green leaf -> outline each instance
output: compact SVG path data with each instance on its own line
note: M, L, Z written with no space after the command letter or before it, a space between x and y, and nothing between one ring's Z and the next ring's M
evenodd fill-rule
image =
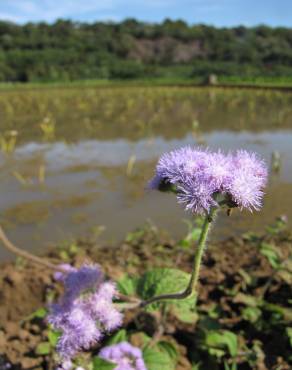
M143 349L147 347L150 343L152 339L152 337L148 336L145 332L142 331L138 332L132 333L134 334L130 336L131 340L134 339L136 342L141 344L141 346Z
M137 287L137 291L139 296L145 300L157 295L161 294L176 293L184 291L188 284L191 275L177 269L165 268L157 268L152 270L145 273L139 281ZM158 302L149 306L150 309L155 309L160 306ZM171 303L176 303L176 300L171 300Z
M260 309L256 307L247 307L243 309L241 313L243 318L248 321L252 323L258 322L257 321L260 317L262 313Z
M247 233L243 233L242 236L243 239L251 242L256 242L258 239L258 235L256 233L252 232L245 232Z
M42 308L40 308L34 312L31 316L31 318L42 318L46 317L47 313L47 308L46 310L43 306Z
M71 258L70 257L67 251L65 250L60 250L59 253L59 257L62 259L60 260L67 261Z
M144 299L149 299L155 295L160 294L175 293L183 291L186 287L190 279L190 275L182 271L177 269L165 268L156 268L145 273L139 281L137 288L138 294Z
M135 295L136 293L137 286L138 282L138 278L136 277L132 277L128 275L124 275L118 282L117 284L119 292L126 295L131 296Z
M239 269L238 272L241 276L246 284L247 285L251 285L253 281L252 277L243 269Z
M292 309L278 305L270 303L265 302L263 306L265 310L269 311L277 315L279 318L280 319L285 318L283 319L290 322L291 320L292 322Z
M197 217L194 222L189 221L191 220L182 220L187 224L188 230L187 234L178 244L179 246L187 248L191 247L199 238L200 236L202 227L204 222L204 218L202 217Z
M292 349L292 327L287 327L286 330L287 335L289 339L289 342Z
M237 336L233 333L229 331L225 330L221 330L223 331L210 331L206 333L204 345L208 348L210 353L216 355L217 357L221 357L227 352L233 357L235 357L237 353Z
M46 355L50 353L51 351L51 346L49 342L42 342L38 344L35 351L37 353L35 354L42 355Z
M195 323L198 321L199 317L195 307L195 297L194 295L186 299L176 301L176 303L172 305L171 310L175 317L181 321L185 323Z
M280 276L282 280L284 280L288 285L292 285L292 256L291 256L283 262L279 271L278 272L278 276Z
M61 334L61 333L57 331L52 331L51 329L48 333L48 338L49 342L52 347L55 347Z
M163 351L164 352L158 351L156 347L152 348L148 348L143 351L143 356L147 369L148 370L173 370L175 369L176 361L175 361L171 358L167 352Z
M111 370L115 369L117 365L108 361L105 360L99 357L94 357L92 361L93 369L91 370Z
M178 269L164 268L157 268L145 273L143 277L139 281L137 287L138 295L144 299L148 299L155 295L171 293L176 293L184 291L188 284L190 279L190 275ZM192 296L182 300L170 300L165 303L174 315L180 320L187 323L193 323L197 321L198 315L195 309L195 297L193 294ZM157 309L160 303L156 303L151 305L150 305L148 309Z
M265 256L268 260L271 266L276 269L280 267L281 263L278 252L277 251L275 246L271 244L266 243L262 243L260 247L260 250L261 254Z
M201 232L201 228L193 228L189 233L187 238L190 243L192 243L198 240L200 236Z
M224 356L225 354L225 350L218 348L209 348L208 352L209 352L210 355L220 358Z
M209 318L214 319L218 319L220 318L222 313L222 309L221 309L220 305L213 302L214 303L210 303L201 308L201 311L206 313Z
M234 363L231 364L233 365L229 365L227 361L224 361L224 370L237 370L237 365L234 361Z
M200 329L204 331L206 330L210 330L213 331L221 329L221 327L220 323L216 320L210 317L206 316L204 316L200 315L199 326Z
M107 345L111 345L119 343L126 341L127 341L127 333L125 329L121 329L111 337L109 339L107 342Z
M137 295L145 300L157 295L169 293L177 293L183 291L187 287L190 277L190 275L180 270L167 268L157 268L147 272L139 279L125 275L118 283L118 287L120 292L126 295ZM195 309L195 297L194 295L183 300L169 300L168 302L164 302L168 309L180 320L187 323L193 323L197 321L198 315ZM161 301L148 306L147 310L155 310L159 308Z
M176 361L178 357L178 353L177 349L172 343L165 341L159 341L157 345L157 347L162 351L160 352L164 352L168 354L170 358Z
M241 303L247 306L254 307L260 306L261 302L259 299L259 298L239 292L236 295L233 299L234 303Z
M279 233L287 228L287 221L282 218L283 217L278 217L274 223L273 224L266 227L267 232L271 234L271 235L275 235Z
M178 242L178 245L182 248L186 249L191 247L191 245L188 239L186 238L182 239Z
M138 229L132 232L129 232L126 237L126 242L131 243L140 239L145 234L145 230L143 229Z
M196 225L197 223L195 225L191 222L189 220L185 220L188 226L188 232L185 238L181 239L178 243L179 246L183 248L189 248L199 239L201 232L201 226L203 225L198 226Z
M77 254L79 249L77 244L76 243L72 243L69 247L69 251L71 255L75 255Z
M39 309L35 311L24 319L22 320L24 321L28 321L38 318L38 319L42 319L46 317L48 311L43 307L39 308Z

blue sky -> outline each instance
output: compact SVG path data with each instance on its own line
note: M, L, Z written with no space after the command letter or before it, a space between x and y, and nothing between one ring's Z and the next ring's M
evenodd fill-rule
M140 20L153 22L160 21L166 18L179 19L183 19L190 23L202 23L211 24L219 26L229 26L241 24L249 26L263 23L274 26L292 26L292 0L145 0L141 1L137 0L0 0L0 19L4 19L13 21L17 23L24 23L30 21L46 21L51 22L59 18L63 18L81 21L110 20L119 21L129 17L134 17Z

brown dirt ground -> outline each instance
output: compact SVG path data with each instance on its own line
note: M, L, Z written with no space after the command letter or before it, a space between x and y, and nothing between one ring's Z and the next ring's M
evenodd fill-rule
M257 362L255 369L262 370L279 369L283 370L291 368L283 354L283 346L276 333L274 338L268 337L249 328L239 315L241 304L239 295L236 299L225 293L225 289L235 289L239 292L249 289L248 293L254 296L260 296L267 282L273 276L271 283L265 294L265 299L271 303L286 305L291 296L291 286L283 281L274 271L267 259L259 252L258 245L263 242L276 244L284 261L292 250L292 237L285 232L276 236L265 236L252 240L245 238L230 239L218 244L209 246L204 258L204 265L201 271L198 305L200 312L207 312L213 304L219 304L222 310L220 321L224 328L240 334L241 330L248 331L245 341L250 344L259 339L263 346L262 359ZM9 363L11 369L53 369L53 359L47 356L37 355L35 351L38 343L45 341L47 337L46 323L41 319L30 319L31 313L45 305L55 289L51 271L22 261L22 263L6 263L1 266L0 277L0 370L8 369ZM116 279L120 278L124 272L140 274L154 266L174 266L190 272L193 251L184 251L165 235L155 230L149 230L130 242L124 242L115 248L94 245L87 241L78 241L78 252L67 252L66 257L73 265L80 265L84 260L99 262L109 277ZM193 342L191 335L197 325L185 325L172 318L165 330L165 336L177 340L180 356L177 370L191 370L189 351ZM59 249L51 249L44 257L58 264L64 256ZM147 314L140 314L140 321L154 320L152 334L148 322L146 330L153 335L155 331L155 317ZM256 287L247 288L244 273L257 279L258 283ZM138 312L130 312L126 318L126 325L131 325ZM139 344L139 336L133 335L130 340L135 344ZM246 365L240 366L240 358L238 369L251 369Z

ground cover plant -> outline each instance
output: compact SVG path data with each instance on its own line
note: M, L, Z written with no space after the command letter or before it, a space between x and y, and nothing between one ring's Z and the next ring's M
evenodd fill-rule
M56 359L63 369L75 368L110 369L176 369L181 354L185 355L185 364L179 366L196 369L221 368L227 369L265 367L265 353L256 338L273 331L273 319L278 332L285 337L277 359L269 358L270 364L284 368L291 359L287 356L291 329L287 324L291 319L290 309L285 307L286 290L290 280L289 247L283 257L271 243L255 238L247 237L251 254L263 256L274 271L266 282L259 282L260 276L252 277L244 269L252 267L242 258L243 262L229 259L228 264L240 264L240 281L226 271L220 275L216 269L212 289L207 293L208 299L214 302L197 306L197 302L204 299L197 294L200 268L209 230L218 212L223 210L230 214L233 208L246 208L251 211L260 209L267 176L266 166L255 154L242 151L226 154L188 147L161 156L157 165L156 174L149 184L149 188L173 192L186 209L202 216L201 230L194 254L189 246L196 237L188 237L179 243L179 252L176 257L175 266L149 266L142 276L129 273L113 281L106 278L100 266L92 263L83 264L78 268L69 264L54 265L33 256L35 262L55 270L54 279L63 283L64 288L59 297L48 305L47 321L50 325L47 334L48 339L38 347L39 354L50 355L56 347L57 354ZM283 275L280 289L284 289L282 306L265 300L265 296L275 284L278 274ZM28 257L26 253L18 251L2 233L1 237L7 248ZM269 234L278 234L284 221L280 219L279 224L269 230ZM79 355L82 350L88 351L95 346L97 356ZM180 270L180 260L191 265L190 273ZM272 329L265 327L265 317L270 315ZM169 316L178 321L176 329L172 328ZM119 257L120 265L124 265L128 262ZM45 315L42 311L29 320ZM214 270L209 260L209 273ZM241 326L242 317L248 328ZM157 251L162 254L163 248L157 246ZM169 333L176 333L170 340ZM134 266L140 263L130 260ZM183 353L182 345L189 353ZM245 330L250 337L244 338ZM197 237L198 229L192 231ZM266 344L267 339L258 339ZM111 334L119 328L118 332ZM240 315L240 320L235 320Z

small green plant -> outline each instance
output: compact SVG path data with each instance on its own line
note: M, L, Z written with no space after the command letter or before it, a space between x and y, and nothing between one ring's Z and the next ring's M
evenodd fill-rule
M272 235L276 235L283 231L287 230L287 223L288 221L286 216L284 215L283 215L279 217L278 216L275 222L273 224L266 227L266 231L270 234Z
M43 119L39 126L43 134L43 138L45 141L49 141L53 139L54 139L56 126L55 122L52 117L48 116Z
M133 171L136 160L136 156L135 155L131 155L129 159L127 165L126 174L129 178L131 176Z
M19 131L14 130L10 130L1 135L0 136L0 145L1 151L5 154L9 154L14 152L17 140L18 132Z
M184 220L187 225L188 229L187 233L185 237L179 241L179 245L184 249L189 249L198 241L201 231L202 226L204 221L202 217L197 217L193 222L190 220Z

